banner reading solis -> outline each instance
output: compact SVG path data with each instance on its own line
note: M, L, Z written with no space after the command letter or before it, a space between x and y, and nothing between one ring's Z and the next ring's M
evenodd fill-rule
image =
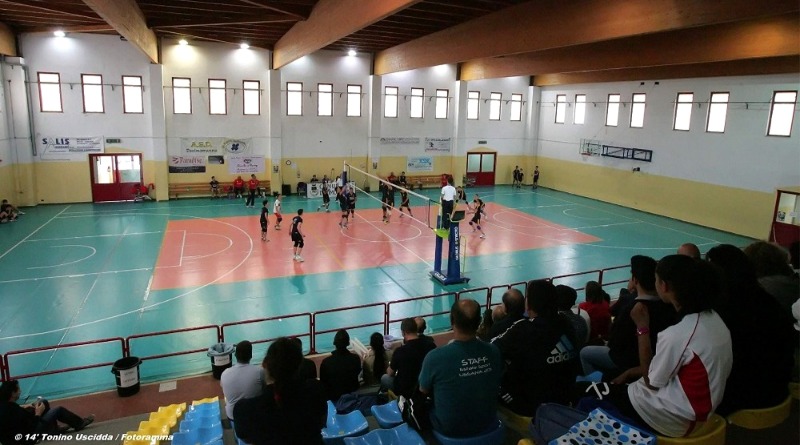
M170 156L168 160L168 169L169 173L201 173L206 171L206 160L205 156Z
M265 158L262 156L230 156L228 159L229 174L246 174L263 173L265 170Z
M39 156L41 160L52 161L63 161L82 160L87 159L87 154L98 154L104 152L103 137L47 137L39 138L38 142L39 148Z

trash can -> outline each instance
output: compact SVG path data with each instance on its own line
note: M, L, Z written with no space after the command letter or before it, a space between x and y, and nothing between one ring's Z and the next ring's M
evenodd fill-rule
M307 192L307 184L304 182L298 182L297 187L297 192L299 196L305 196Z
M116 361L113 365L111 371L115 376L118 394L121 398L131 396L139 392L140 387L139 376L139 367L141 360L137 357L126 357Z
M226 343L217 343L209 348L207 354L211 358L212 368L212 374L215 379L220 379L223 371L232 366L232 357L234 350L234 345Z
M282 195L287 196L291 194L291 185L289 184L282 184L282 186L281 191Z

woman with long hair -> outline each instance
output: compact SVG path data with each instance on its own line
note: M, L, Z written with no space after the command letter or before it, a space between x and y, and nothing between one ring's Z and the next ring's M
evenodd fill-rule
M370 335L370 349L364 358L363 365L363 377L366 385L371 385L378 384L381 378L386 372L389 362L389 353L384 346L384 336L377 332Z

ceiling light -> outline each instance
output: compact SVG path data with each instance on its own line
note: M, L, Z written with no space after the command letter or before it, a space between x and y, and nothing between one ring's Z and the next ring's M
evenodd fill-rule
M350 49L347 54L352 57L357 55L357 54L356 50L352 49Z
M249 44L245 43L241 43L240 46L241 49L248 49L250 47Z
M178 43L180 44L178 45L184 46L188 45L188 41L184 39L180 39Z
M53 33L54 35L55 36L61 38L61 37L65 37L66 33L62 30L58 30Z

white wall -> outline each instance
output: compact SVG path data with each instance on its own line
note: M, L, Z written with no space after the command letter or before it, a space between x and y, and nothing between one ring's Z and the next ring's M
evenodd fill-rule
M532 151L530 143L526 141L526 123L530 117L527 104L538 99L530 97L528 76L519 76L497 79L480 80L468 82L467 91L480 91L479 114L478 120L466 120L465 137L464 143L466 147L481 145L486 145L505 154L516 155L530 155ZM489 105L488 101L492 92L502 93L501 112L501 117L500 121L489 120ZM522 94L522 121L510 121L510 104L511 94ZM464 97L463 112L466 113L466 97ZM478 144L478 140L486 140L488 144Z
M669 80L658 82L626 82L548 87L542 88L537 153L541 156L626 170L638 167L646 173L771 193L776 187L800 184L800 146L798 139L800 120L796 115L791 137L765 137L773 90L800 90L800 84L796 75L759 76ZM730 92L725 133L706 133L705 128L708 108L706 103L693 106L690 131L672 131L675 100L678 92L694 92L694 102L707 102L711 92ZM584 157L579 154L579 145L582 138L599 140L610 145L654 150L652 163L601 157ZM644 128L630 128L630 103L620 109L619 126L605 127L606 103L608 93L620 93L622 102L630 102L632 93L647 93ZM554 124L556 94L566 94L568 102L574 102L575 94L587 94L586 125L573 125L574 106L568 107L566 124Z

